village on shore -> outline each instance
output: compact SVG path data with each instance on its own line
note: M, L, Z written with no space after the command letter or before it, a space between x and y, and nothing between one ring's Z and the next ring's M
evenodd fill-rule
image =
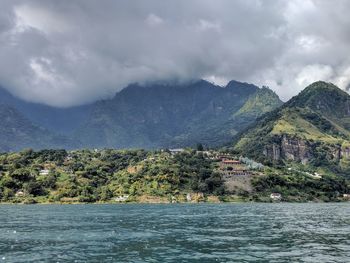
M323 201L343 201L350 200L350 195L347 190L338 189L330 190L329 197L323 198L321 192L308 198L306 194L290 192L288 186L278 185L276 172L294 178L298 175L300 181L307 180L314 184L320 184L319 188L325 188L324 183L335 185L342 185L323 179L323 175L315 172L303 171L295 167L287 167L282 171L276 170L243 156L237 156L227 151L197 149L189 148L165 149L156 151L99 149L67 151L63 150L45 150L37 152L30 150L17 153L0 154L0 183L2 203L58 203L62 204L79 203L163 203L238 202L254 201L265 202L302 201L308 200ZM299 198L301 194L306 197Z

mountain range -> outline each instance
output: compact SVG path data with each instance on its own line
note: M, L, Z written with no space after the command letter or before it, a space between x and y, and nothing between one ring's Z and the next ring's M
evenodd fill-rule
M177 83L169 84L150 84L146 85L132 84L116 94L113 98L96 102L88 105L66 108L56 108L41 104L27 102L15 97L4 89L0 89L0 114L2 122L0 124L0 151L13 151L28 148L38 149L47 148L64 148L68 149L85 148L142 148L177 147L192 146L198 143L202 143L209 146L217 146L232 141L233 136L254 122L256 118L282 105L281 101L275 93L266 87L260 89L255 85L234 81L229 82L226 87L218 86L203 80L181 84Z
M350 174L350 98L349 94L330 83L320 81L312 84L280 107L258 118L256 122L235 137L234 144L234 150L246 156L248 156L265 163L297 162L298 163L309 164L315 167L325 167L336 170L341 173Z
M47 148L63 148L68 149L95 148L171 148L193 146L199 143L209 146L231 145L234 152L266 164L281 164L287 162L303 163L317 167L325 167L342 172L350 172L350 98L349 94L330 83L320 81L312 84L284 104L274 92L267 87L259 88L255 85L234 81L229 82L224 88L203 80L184 83L140 85L136 83L128 86L119 92L111 99L103 100L87 105L68 108L56 108L45 105L27 102L13 96L4 89L0 89L0 151L14 151L26 148L40 149Z

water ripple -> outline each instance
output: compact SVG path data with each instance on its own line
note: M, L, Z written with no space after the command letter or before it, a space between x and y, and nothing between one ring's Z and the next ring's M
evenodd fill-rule
M350 207L348 203L334 204L281 204L222 204L212 205L208 204L192 205L179 204L165 205L36 205L29 206L15 205L0 205L0 262L202 262L349 262L350 254Z

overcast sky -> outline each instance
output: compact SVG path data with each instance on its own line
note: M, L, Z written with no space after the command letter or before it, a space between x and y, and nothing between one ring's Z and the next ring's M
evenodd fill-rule
M0 0L0 85L24 99L56 106L66 106L77 105L108 97L132 82L183 80L203 78L222 85L231 79L269 86L285 100L296 94L307 85L316 80L332 81L344 90L350 84L350 0L297 0L293 1L263 0L127 0L64 0L58 1L52 0L34 1Z

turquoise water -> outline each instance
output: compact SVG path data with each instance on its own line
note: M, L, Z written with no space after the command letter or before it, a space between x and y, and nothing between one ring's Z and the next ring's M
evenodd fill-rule
M350 203L330 204L198 204L144 205L140 204L116 205L0 205L0 262L202 262L350 262Z

